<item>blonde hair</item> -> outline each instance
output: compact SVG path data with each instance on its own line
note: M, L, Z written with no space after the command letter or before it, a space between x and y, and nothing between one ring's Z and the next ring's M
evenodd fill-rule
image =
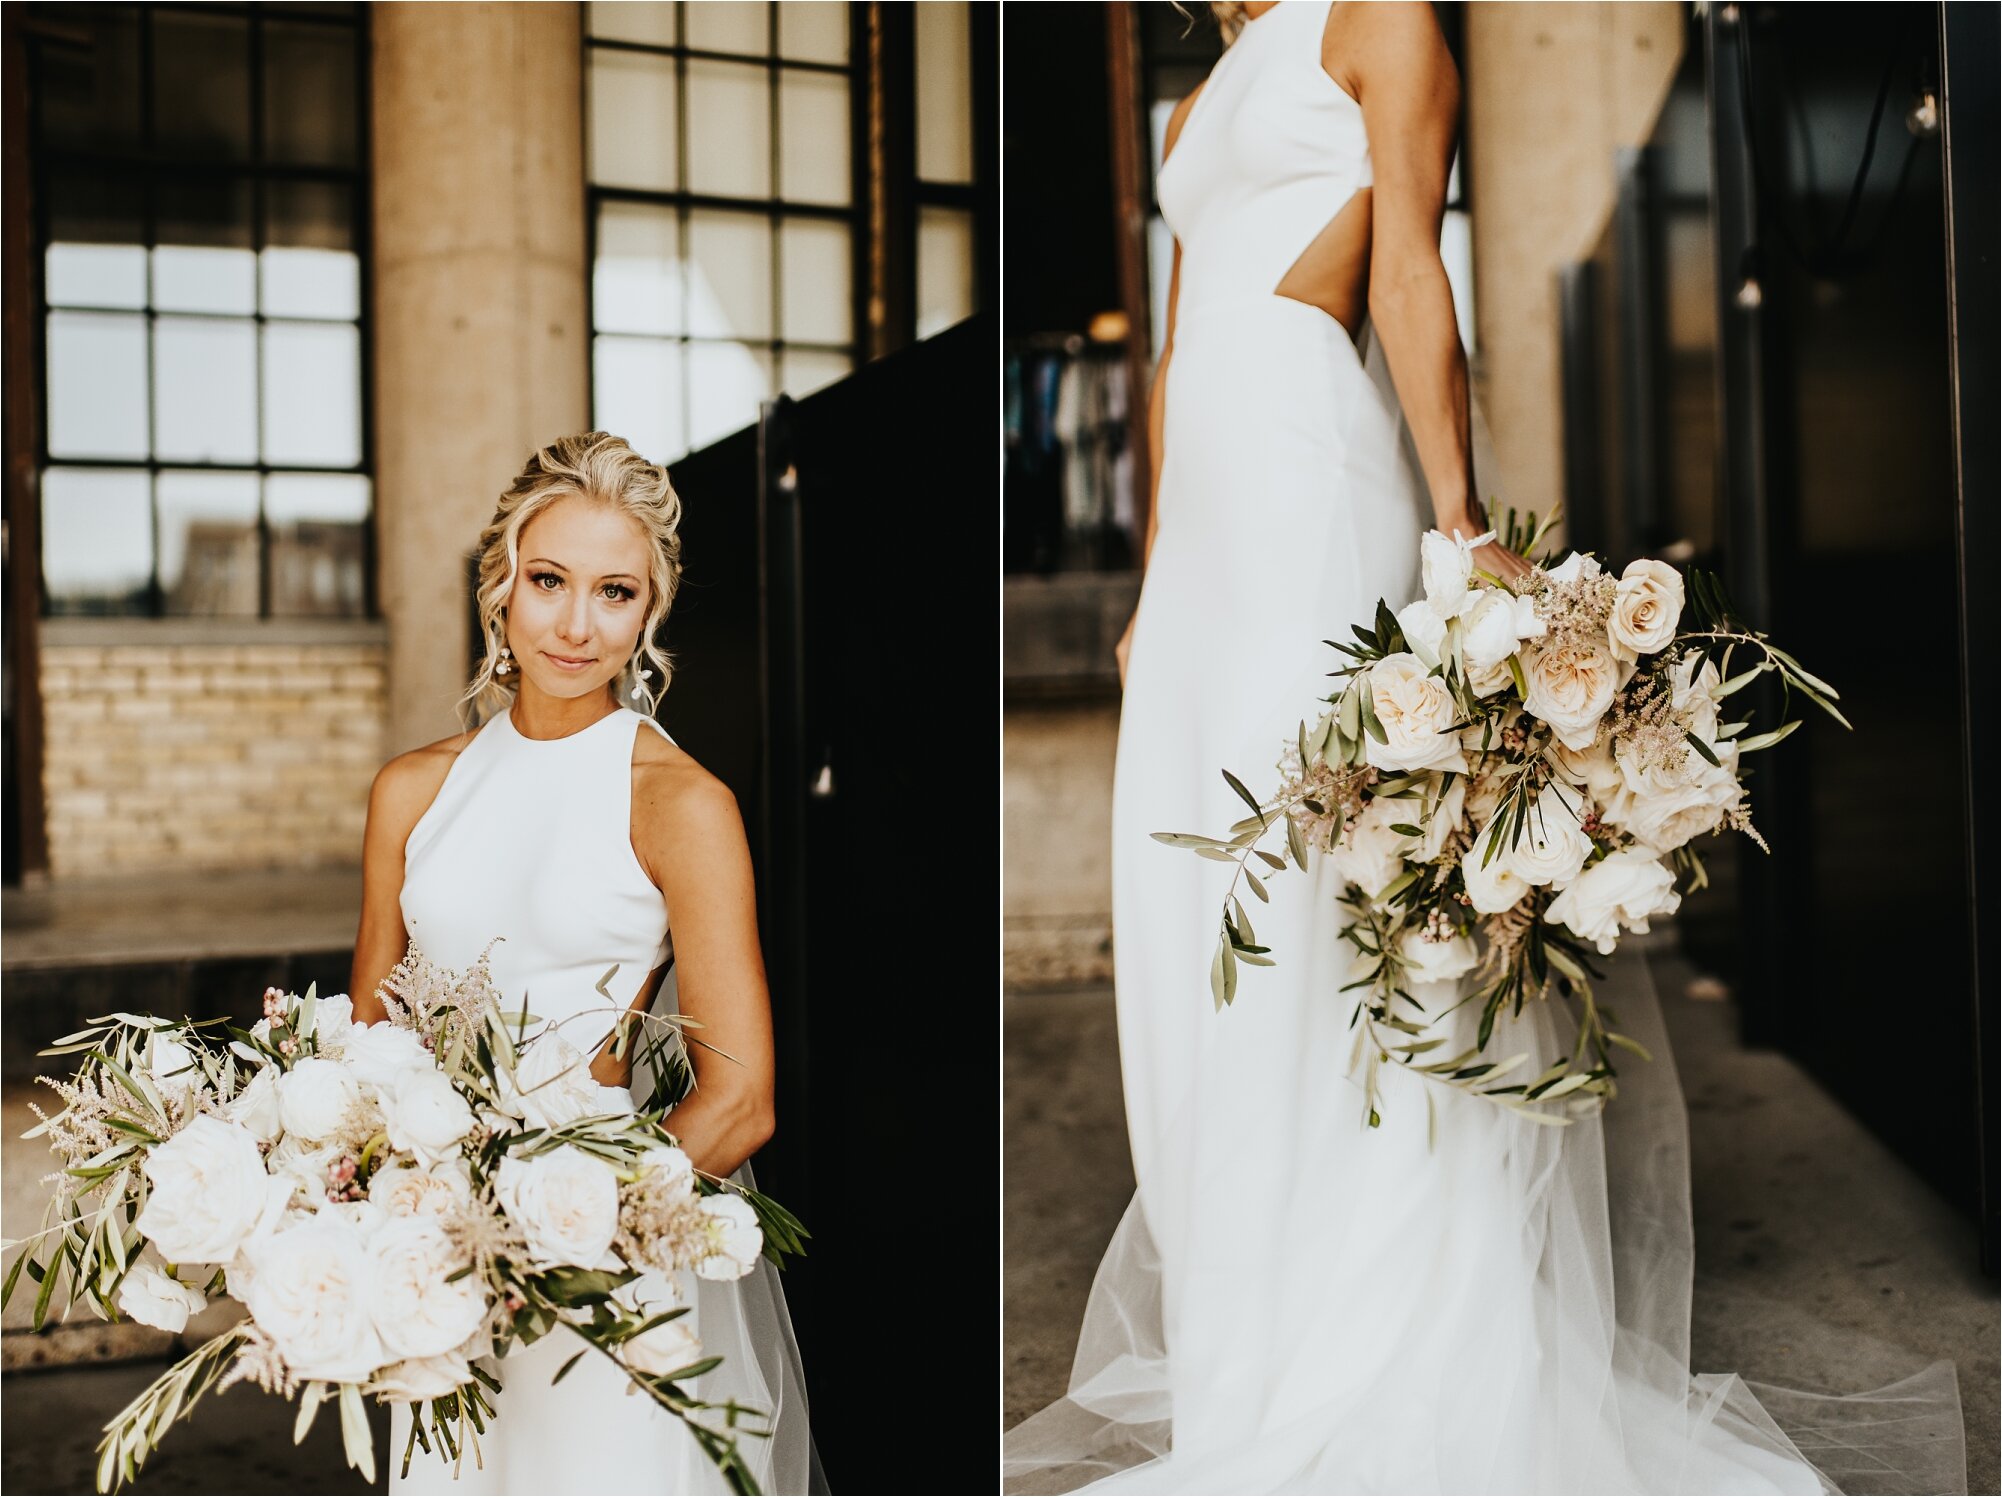
M535 452L500 498L492 519L480 534L476 600L486 652L461 702L462 709L481 721L511 704L516 685L495 674L505 639L504 616L517 577L520 535L530 519L555 502L572 495L611 505L638 522L650 542L648 606L636 653L616 678L619 698L650 717L671 676L670 658L656 639L679 583L681 502L664 467L647 461L618 436L596 430L561 438ZM640 668L651 668L652 680L638 680Z
M1243 0L1212 0L1207 8L1218 26L1226 47L1234 42L1246 19ZM1183 0L1169 0L1174 9L1190 22L1182 35L1186 36L1194 28L1195 14Z

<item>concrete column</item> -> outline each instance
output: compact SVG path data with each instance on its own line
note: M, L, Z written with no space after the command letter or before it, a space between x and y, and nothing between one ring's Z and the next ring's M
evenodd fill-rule
M1476 4L1466 7L1466 102L1478 335L1477 385L1512 503L1542 512L1563 492L1559 322L1555 278L1559 265L1584 257L1606 222L1613 200L1612 156L1618 146L1640 144L1652 129L1682 59L1685 7L1671 0L1601 3Z
M372 7L375 400L380 601L389 626L387 749L393 753L454 733L468 655L466 560L502 489L536 446L589 425L580 5L572 3L381 3Z

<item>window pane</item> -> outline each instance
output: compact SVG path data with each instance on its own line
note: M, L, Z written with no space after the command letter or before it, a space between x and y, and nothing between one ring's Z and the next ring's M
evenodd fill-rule
M360 260L354 249L352 190L339 184L272 182L266 186L266 247L262 253L262 310L269 316L354 319L360 317Z
M761 0L706 0L687 8L688 45L695 49L763 56L769 53L769 6Z
M254 462L257 458L256 363L255 323L248 321L162 317L156 321L154 355L155 455L170 460L212 462Z
M667 191L679 186L676 170L676 84L674 59L605 49L591 49L589 79L590 139L590 176L595 184Z
M263 29L265 154L268 160L284 163L351 166L358 160L356 31L348 27L266 21Z
M47 319L48 448L53 457L144 458L149 455L147 380L147 329L144 317L131 315L52 312Z
M840 0L790 0L778 8L778 37L780 54L788 58L842 64L849 62L848 5Z
M264 457L272 463L357 465L361 458L359 333L353 326L278 322L265 325L263 351Z
M593 280L593 313L595 330L645 334L673 334L681 331L681 291L677 217L673 210L633 204L605 203L599 210Z
M789 219L782 225L782 339L793 341L843 344L852 340L852 234L847 224L808 219Z
M265 511L269 543L270 603L272 616L362 616L367 610L367 523L371 499L371 481L358 475L316 474L272 474L265 482Z
M141 140L140 102L142 97L136 12L129 6L95 5L44 6L44 12L60 19L63 32L83 36L80 45L45 37L33 46L34 89L47 139L57 146L111 150L136 150Z
M853 368L849 355L790 348L783 353L784 373L782 389L796 399L802 398L846 376Z
M674 461L688 450L682 411L682 348L677 343L602 335L594 340L594 427L623 437L639 453L658 464Z
M938 0L915 7L917 66L917 176L926 181L964 183L973 180L973 155L971 129L971 74L967 4L960 0Z
M923 207L920 212L918 255L918 294L917 337L928 337L973 314L975 263L973 215L963 210Z
M50 468L42 477L42 567L49 613L147 613L152 565L152 538L149 476L145 471Z
M256 616L259 610L258 525L259 478L254 474L162 471L157 480L159 578L164 612L169 615Z
M594 0L586 5L588 34L592 36L658 45L672 45L678 40L675 22L677 7L674 3L656 3L652 0L620 0L616 3L603 3Z
M147 294L143 183L133 178L102 176L70 170L52 174L48 182L49 242L45 253L44 286L50 305L144 308Z
M785 70L781 74L781 120L782 144L780 197L795 201L845 206L851 199L849 86L846 76Z
M157 146L171 155L204 159L246 159L250 154L250 96L247 22L235 18L189 14L162 7L152 10L155 133Z
M247 251L168 245L154 249L154 304L161 309L174 311L252 314L255 310L254 257Z
M696 192L745 197L767 198L771 192L769 75L765 67L734 63L692 60L688 61L689 187Z
M690 215L689 319L691 332L698 336L764 339L772 336L770 222L766 217L743 213L694 211Z
M690 450L699 450L714 441L757 422L760 403L772 394L771 356L767 350L732 344L702 345L689 346Z

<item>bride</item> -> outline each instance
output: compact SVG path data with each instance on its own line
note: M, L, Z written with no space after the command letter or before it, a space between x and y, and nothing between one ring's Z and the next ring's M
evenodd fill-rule
M1823 1399L1688 1370L1691 1241L1685 1113L1643 958L1618 958L1598 991L1655 1059L1623 1067L1618 1101L1567 1128L1535 1127L1487 1101L1384 1067L1380 1128L1365 1127L1360 1077L1349 1077L1349 974L1330 858L1276 885L1257 922L1279 965L1245 972L1230 1009L1213 1013L1208 972L1228 870L1149 840L1154 831L1219 832L1243 813L1220 768L1269 795L1275 756L1338 663L1321 640L1417 595L1419 539L1427 525L1470 540L1484 533L1464 360L1437 242L1458 110L1459 79L1429 5L1265 1L1212 7L1231 41L1208 79L1173 112L1157 190L1176 242L1168 327L1149 417L1160 459L1141 599L1119 650L1124 688L1113 805L1117 1009L1127 1116L1138 1189L1095 1278L1067 1396L1008 1432L1004 1468L1010 1489L1157 1492L1775 1492L1964 1490L1964 1459L1951 1363L1869 1396ZM1538 1069L1563 1049L1550 1002L1497 1027L1497 1054L1527 1050ZM1490 540L1475 564L1506 578L1527 564ZM1455 1052L1476 1005L1438 1020Z
M600 1084L625 1087L637 1079L611 1041L621 1011L651 1012L665 987L673 1010L699 1022L701 1043L687 1047L696 1085L666 1121L698 1170L748 1183L748 1158L773 1132L772 1032L745 836L733 794L660 730L650 717L669 670L656 638L678 583L680 502L664 472L613 435L595 432L560 439L534 454L506 492L480 539L478 603L487 652L465 700L488 715L482 727L395 757L378 774L371 795L364 846L364 903L351 974L357 1019L386 1018L377 987L412 945L446 968L468 969L488 947L495 990L556 1028ZM587 1355L557 1384L553 1378L584 1344L560 1329L504 1359L498 1419L480 1439L481 1466L416 1451L408 1477L399 1475L410 1432L408 1405L393 1408L390 1491L507 1493L722 1492L729 1488L678 1420L636 1390L610 1360ZM748 1279L718 1284L684 1273L655 1287L649 1309L691 1306L681 1321L723 1365L693 1380L692 1392L710 1403L731 1399L768 1415L771 1437L743 1436L739 1445L763 1491L806 1492L812 1453L797 1352L773 1267L764 1261Z

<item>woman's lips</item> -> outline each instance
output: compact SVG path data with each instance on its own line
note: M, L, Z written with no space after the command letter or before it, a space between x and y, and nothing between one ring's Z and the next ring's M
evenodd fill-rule
M581 671L596 663L594 657L576 658L559 656L546 651L542 653L545 658L562 670L573 672Z

